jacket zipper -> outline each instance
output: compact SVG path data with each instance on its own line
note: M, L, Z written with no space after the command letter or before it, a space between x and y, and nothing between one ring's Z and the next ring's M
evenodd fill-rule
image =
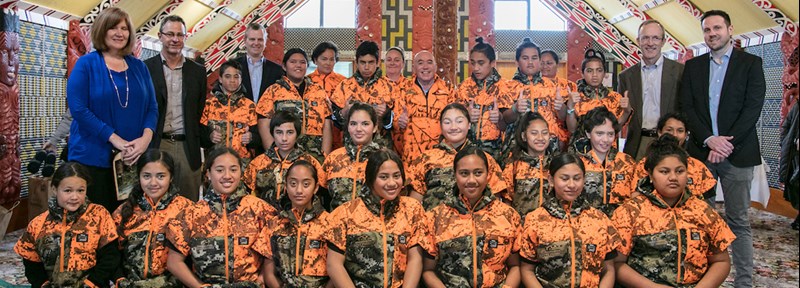
M472 250L473 286L478 287L478 272L477 249L477 228L475 224L474 206L472 206L469 211L471 220L472 234ZM464 203L469 204L468 200Z
M383 287L386 288L388 284L388 265L387 261L388 257L387 250L387 244L386 229L384 213L384 204L381 200L380 214L380 218L382 227L382 238L383 260Z
M570 287L575 288L576 268L576 253L575 240L574 231L573 231L570 211L571 209L571 202L566 212L568 224L569 224L570 237L571 253L570 251L571 261L571 268Z
M64 226L64 230L62 230L61 240L60 247L60 263L59 272L63 272L64 270L64 249L66 232L68 228L66 223L67 217L67 211L68 210L64 209L64 214L62 220L62 225Z
M302 232L302 219L300 218L304 213L304 209L300 211L300 217L298 217L296 213L295 216L298 223L296 224L297 234L296 238L295 257L295 276L300 276L300 265L301 261L300 256L300 248Z
M538 206L542 207L543 198L544 179L545 180L543 173L543 167L544 163L543 162L543 156L539 156L539 169L540 167L539 180L540 185L539 190L539 199Z
M229 225L227 215L226 194L220 198L222 198L223 217L224 235L223 239L224 243L225 257L225 277L226 283L230 283L229 281L230 277L229 272L229 242L228 244Z
M353 181L352 186L351 198L350 200L356 199L357 185L357 181L358 175L353 175L352 180ZM361 148L360 145L357 149L356 158L354 165L358 165L359 160L360 162L360 156ZM356 174L358 174L358 170L357 169Z

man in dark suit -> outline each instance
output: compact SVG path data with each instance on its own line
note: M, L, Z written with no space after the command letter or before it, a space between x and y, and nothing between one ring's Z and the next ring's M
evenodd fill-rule
M284 71L281 66L268 60L263 56L267 34L265 28L259 24L255 23L250 23L245 32L245 46L246 54L236 59L242 67L242 85L245 87L246 97L252 100L257 104L260 97L267 88L283 77ZM256 155L263 153L262 141L258 129L255 128L250 131L253 135L253 140L246 146L256 151Z
M203 66L183 56L182 51L186 34L185 22L178 15L169 15L162 21L158 35L162 45L162 52L157 56L147 59L145 63L151 75L155 90L159 113L157 129L151 142L151 147L166 151L174 158L176 174L171 176L180 189L180 194L194 201L198 200L199 193L201 160L201 146L210 147L208 133L204 132L200 123L200 118L204 109L206 96L206 74Z
M657 136L657 122L660 117L677 109L677 101L681 78L683 71L683 65L664 57L661 52L665 41L665 31L662 25L656 20L645 20L639 27L637 41L642 52L642 62L635 65L625 70L620 74L618 92L623 95L627 92L633 112L628 129L624 150L626 154L633 156L637 160L643 158L648 146Z
M755 125L761 114L766 88L761 58L734 48L730 37L734 30L727 12L715 10L705 12L701 19L705 43L711 51L686 62L681 87L681 105L688 120L687 126L692 136L688 144L688 150L691 156L704 161L714 176L720 178L725 204L725 220L737 238L732 244L733 264L736 269L734 287L752 287L753 246L748 211L750 204L750 190L753 177L753 167L762 164L758 138ZM713 199L708 199L709 203L713 203Z

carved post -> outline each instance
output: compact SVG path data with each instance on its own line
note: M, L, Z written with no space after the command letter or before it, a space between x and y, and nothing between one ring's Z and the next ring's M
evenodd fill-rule
M412 54L414 55L422 50L432 51L433 43L433 0L415 0L414 3L412 17L413 21L412 36Z
M19 131L19 87L17 83L18 74L20 45L19 40L19 17L14 10L3 9L0 15L0 115L4 115L0 119L0 204L10 203L19 199L21 184L20 178Z
M267 27L267 37L265 45L265 50L263 54L266 59L276 63L282 63L285 47L285 40L284 19L282 15L278 19Z
M469 46L465 50L469 51L475 44L475 39L478 37L482 37L485 43L489 44L494 47L496 47L494 31L494 0L469 0Z
M568 23L567 46L567 79L571 81L577 81L582 78L581 63L583 61L585 52L590 46L591 48L592 38L587 34L586 34L582 28L571 21Z
M71 20L69 23L69 29L67 35L67 78L69 78L70 73L75 64L80 57L86 54L90 46L90 40L86 35L81 32L79 20Z
M458 67L458 30L457 26L458 0L435 0L434 7L435 14L434 27L434 53L436 60L438 69L437 73L448 85L453 86L456 84L456 74Z
M678 62L682 64L685 64L685 62L694 57L694 51L691 49L686 49L686 52L682 54L679 54L677 61Z
M782 78L783 90L780 113L781 119L781 123L783 122L790 109L798 100L798 79L800 56L798 50L798 43L800 43L800 39L798 39L799 33L792 35L788 32L784 32L781 41L781 50L783 53L785 67Z
M380 49L382 45L382 0L356 0L356 16L357 20L356 25L356 47L365 41L372 41L376 43Z

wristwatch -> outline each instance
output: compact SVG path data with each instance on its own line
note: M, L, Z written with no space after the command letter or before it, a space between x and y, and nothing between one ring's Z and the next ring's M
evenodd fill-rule
M575 108L571 108L573 109L568 109L567 112L568 115L574 114L575 110Z

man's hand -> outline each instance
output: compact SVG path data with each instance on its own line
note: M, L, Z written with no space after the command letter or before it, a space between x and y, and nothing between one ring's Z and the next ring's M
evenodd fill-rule
M410 119L406 107L403 108L403 112L398 118L397 123L399 128L402 129L406 129Z
M706 145L712 150L716 151L721 154L726 158L733 152L734 146L730 142L733 138L733 136L712 136L706 141Z
M381 102L381 103L375 106L374 107L377 114L379 118L383 118L387 111L387 105L384 99L382 97Z
M626 90L623 95L621 99L620 100L620 104L619 102L620 107L626 111L631 111L630 100L628 96L629 92Z
M711 150L708 156L707 160L712 163L719 163L726 159L728 157L721 153L714 150Z
M571 91L571 88L568 87L568 98L567 105L568 109L574 109L576 104L580 103L581 99L581 96L579 92Z

